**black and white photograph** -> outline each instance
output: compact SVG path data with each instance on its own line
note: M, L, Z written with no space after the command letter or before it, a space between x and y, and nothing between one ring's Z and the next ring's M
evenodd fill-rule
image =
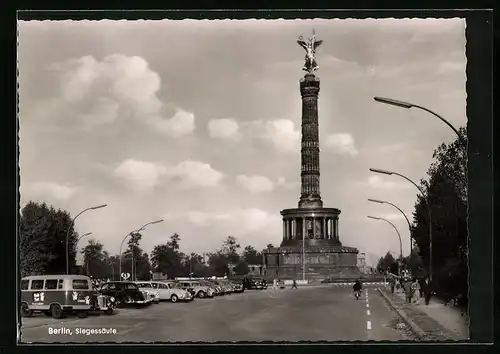
M18 259L19 263L19 343L115 343L246 342L463 341L469 339L468 165L466 20L462 18L356 18L345 19L145 20L19 20L17 24L19 171Z

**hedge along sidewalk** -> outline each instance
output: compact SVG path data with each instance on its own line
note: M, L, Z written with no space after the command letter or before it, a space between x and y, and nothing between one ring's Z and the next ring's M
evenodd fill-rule
M389 304L403 319L406 323L421 340L430 341L450 341L465 340L469 339L468 322L467 314L461 315L461 311L456 308L445 306L437 300L431 299L430 305L425 305L423 297L420 301L419 305L406 303L404 293L398 292L392 294L386 289L378 289Z

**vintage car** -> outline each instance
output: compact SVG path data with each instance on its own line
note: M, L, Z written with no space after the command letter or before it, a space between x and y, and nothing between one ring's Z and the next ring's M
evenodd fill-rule
M194 290L188 292L188 289L184 289L181 284L179 284L173 281L162 281L164 282L157 281L153 281L152 284L159 293L160 299L170 301L174 303L181 301L193 301L195 296Z
M244 289L243 285L241 281L231 280L230 279L231 284L233 287L233 291L237 293L240 293L244 291Z
M180 287L189 291L190 288L194 292L194 296L200 298L212 297L216 294L215 293L214 289L210 287L202 285L199 281L195 280L180 280L175 282L180 283Z
M221 293L224 294L229 294L233 292L233 288L232 287L226 280L222 279L210 280L217 285L222 289Z
M107 314L112 314L115 307L115 297L99 294L94 290L90 277L79 275L40 275L38 276L29 276L21 279L21 315L24 317L32 316L35 312L42 312L46 315L59 319L70 313L76 313L78 317L86 317L89 312L96 311L103 311Z
M209 280L201 279L203 280L199 280L199 283L203 285L213 289L214 293L214 297L215 296L223 295L223 291L222 287Z
M141 291L137 285L133 282L121 281L115 281L109 282L103 284L100 289L100 294L111 296L115 298L116 306L137 305L142 305L147 304L151 302L147 297L146 293Z
M244 289L251 289L262 290L267 289L267 284L265 280L261 279L245 278L243 281L243 285Z
M146 294L148 300L156 304L160 302L160 298L158 290L153 287L152 282L148 281L136 281L135 283L139 288L142 292Z

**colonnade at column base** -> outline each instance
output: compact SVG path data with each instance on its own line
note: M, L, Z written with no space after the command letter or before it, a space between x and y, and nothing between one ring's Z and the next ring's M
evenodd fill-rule
M301 247L281 247L264 250L266 277L278 277L281 279L302 279L303 273L303 266L305 263L305 271L306 279L313 280L330 278L331 279L347 279L359 277L361 274L357 265L357 258L358 250L352 247L338 246L323 247L319 246L306 246L304 253Z

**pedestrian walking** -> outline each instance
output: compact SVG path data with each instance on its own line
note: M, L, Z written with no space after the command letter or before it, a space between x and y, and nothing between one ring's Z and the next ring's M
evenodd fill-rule
M420 285L417 278L414 278L412 283L411 285L414 303L418 305L419 305L420 299Z
M391 294L394 294L396 284L395 283L395 279L393 278L390 279L390 284Z
M294 279L293 278L292 289L298 289L296 280Z
M419 286L419 292L420 298L423 298L424 296L423 287L424 289L424 279L420 277L418 280Z
M422 285L423 285L422 288L423 296L424 294L425 305L427 305L429 304L432 290L432 287L431 282L429 277L427 276L423 282Z
M404 281L403 289L405 294L406 300L407 303L411 303L412 299L412 293L411 282L409 281Z

